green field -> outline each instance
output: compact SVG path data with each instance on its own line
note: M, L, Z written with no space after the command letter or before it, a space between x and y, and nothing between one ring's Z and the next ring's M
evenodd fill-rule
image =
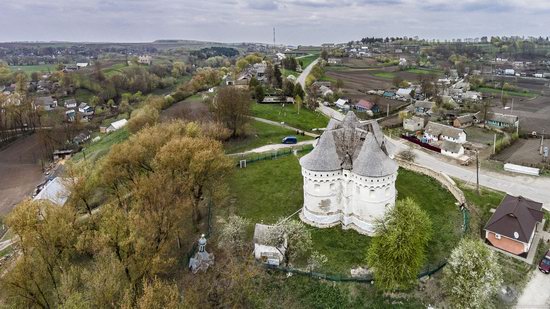
M433 74L437 75L442 73L442 71L433 69L415 68L410 68L412 69L407 69L406 72L417 74L422 74L424 75Z
M296 71L285 69L282 70L282 74L284 77L288 77L289 75L293 75L297 78L299 77L300 73L296 72Z
M252 223L263 222L267 224L275 223L279 218L289 216L301 208L303 203L303 182L298 159L291 155L279 159L262 161L251 164L245 169L237 170L230 181L232 199L236 201L233 212L238 215L250 219ZM456 206L453 196L436 181L431 178L405 170L400 170L396 185L398 192L398 199L413 198L430 216L434 227L433 238L429 245L428 265L432 268L444 260L460 238L462 217ZM319 229L311 227L314 249L327 256L329 261L323 270L330 273L337 273L348 276L350 268L365 265L364 258L371 239L354 231L345 231L338 227L327 229Z
M55 72L57 69L57 64L44 64L42 65L38 65L18 66L10 66L10 69L13 71L21 72L25 73L29 75L34 72L45 73L51 72Z
M299 142L311 139L312 137L296 135L296 132L288 129L264 123L259 121L254 120L250 122L248 132L246 138L236 139L226 142L224 146L227 153L239 153L266 145L273 144L280 144L282 139L286 136L292 135L297 137Z
M130 133L124 128L117 131L107 134L102 134L100 140L96 142L89 142L82 151L76 154L72 159L76 161L79 161L83 159L90 160L95 162L103 156L107 154L113 145L118 144L123 142L129 138Z
M106 68L102 69L103 73L108 77L109 77L118 73L122 73L124 68L128 67L126 63L118 63Z
M282 105L274 104L262 104L254 103L252 106L252 115L256 117L262 118L278 122L283 122L288 125L305 131L310 131L315 128L324 128L328 123L328 118L319 112L309 110L302 107L298 115L298 109L293 105L285 105L284 109Z
M387 79L391 79L395 77L395 74L391 72L375 72L377 73L373 73L373 76L379 77Z
M537 96L537 94L530 92L527 90L520 91L504 90L486 87L481 87L476 90L478 91L484 93L500 95L503 94L510 96L515 96L522 97L533 98Z
M302 70L303 69L304 69L312 63L315 59L319 58L319 55L321 54L312 54L310 55L305 56L301 57L298 57L297 60L302 62L303 64Z

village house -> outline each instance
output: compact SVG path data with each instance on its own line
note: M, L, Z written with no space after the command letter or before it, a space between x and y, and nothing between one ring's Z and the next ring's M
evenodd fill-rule
M458 117L454 119L453 124L454 127L459 128L464 128L472 126L475 122L477 118L477 114L465 114L467 115L458 116Z
M94 112L93 108L86 103L82 101L78 107L78 111L85 116L90 116L94 114Z
M422 117L414 116L412 117L403 119L403 128L408 131L415 132L423 129L424 127L425 121Z
M328 63L334 65L340 64L342 63L342 59L340 58L328 58Z
M513 254L526 257L532 244L538 224L541 223L544 215L542 211L542 203L536 202L528 199L521 196L517 197L506 195L484 228L486 241L491 245L495 247Z
M335 106L341 109L349 109L349 106L348 101L349 100L340 98L335 102Z
M413 89L409 88L400 88L396 93L397 96L407 100L412 98L412 95Z
M76 111L74 109L70 109L66 111L65 112L65 120L68 122L74 122L76 119Z
M152 64L152 57L149 55L140 55L138 58L138 62L139 64L150 65Z
M321 86L320 88L319 86L319 93L324 97L329 96L334 94L334 93L329 87L325 86Z
M446 140L442 143L441 148L441 154L451 157L456 158L458 158L465 154L465 150L462 144Z
M73 109L77 107L77 101L74 99L68 99L64 101L64 107L67 109Z
M427 101L416 101L414 104L414 113L417 115L430 115L433 113L433 109L436 105L435 102Z
M39 97L34 100L34 107L37 108L41 108L45 111L49 111L54 110L57 106L57 101L55 100L50 96L45 96L47 97Z
M380 112L380 108L379 107L376 103L363 99L362 99L357 103L355 105L355 109L360 112L364 112L371 111L372 113L376 113Z
M505 114L490 112L488 112L486 117L485 122L486 125L491 127L500 129L505 128L514 128L518 127L519 123L519 117L514 115L509 114Z
M444 125L439 123L432 122L430 121L426 126L424 132L424 137L427 142L431 142L436 141L445 140L461 144L466 143L466 134L463 129L456 128L451 126Z

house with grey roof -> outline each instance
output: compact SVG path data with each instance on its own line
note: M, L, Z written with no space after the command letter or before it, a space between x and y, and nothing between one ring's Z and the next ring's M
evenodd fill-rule
M462 129L430 121L426 126L424 130L424 139L429 142L444 140L462 144L466 142L466 132Z
M70 195L70 191L65 184L63 178L56 177L45 185L43 189L33 198L34 201L45 200L59 206L64 206L68 199Z
M57 106L57 100L54 100L53 97L49 96L44 96L46 97L37 97L34 101L34 107L43 109L45 111L49 111L54 110Z
M451 157L456 158L458 158L465 154L465 150L462 144L445 140L441 145L441 154Z
M436 105L435 102L429 101L416 101L414 104L414 113L417 115L431 115L433 111L433 109Z
M492 112L488 112L486 117L485 122L486 125L491 127L500 129L505 128L514 128L518 127L519 123L519 117L514 115L508 114L504 114Z
M531 200L521 196L515 197L510 195L506 195L487 223L484 229L486 242L495 247L513 254L526 257L533 242L538 224L541 224L544 216L542 209L542 203Z
M415 132L423 129L424 127L425 122L424 118L416 116L412 116L414 117L403 119L403 127L405 130Z
M382 218L387 210L392 208L395 204L396 193L395 183L397 176L398 165L394 160L394 147L385 137L378 124L375 120L361 122L351 110L342 121L331 119L326 129L319 139L318 143L310 153L300 159L304 181L304 205L299 217L306 223L321 228L325 228L340 225L345 229L352 229L364 234L373 235L376 220Z

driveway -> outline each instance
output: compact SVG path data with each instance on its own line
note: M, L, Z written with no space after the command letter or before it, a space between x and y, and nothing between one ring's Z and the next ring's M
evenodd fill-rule
M516 307L518 309L550 308L550 275L546 275L541 272L537 269L533 275L533 276L525 288L522 294L519 298Z

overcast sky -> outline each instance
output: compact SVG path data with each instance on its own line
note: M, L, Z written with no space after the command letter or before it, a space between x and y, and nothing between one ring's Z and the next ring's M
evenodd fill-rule
M273 42L272 28L276 27L278 43L295 44L316 44L332 42L344 42L368 36L415 36L444 39L451 38L479 37L485 35L517 35L550 36L550 0L468 0L458 1L436 0L205 0L197 1L181 0L4 0L0 9L0 41L53 41L145 42L160 39L190 39L225 42Z

